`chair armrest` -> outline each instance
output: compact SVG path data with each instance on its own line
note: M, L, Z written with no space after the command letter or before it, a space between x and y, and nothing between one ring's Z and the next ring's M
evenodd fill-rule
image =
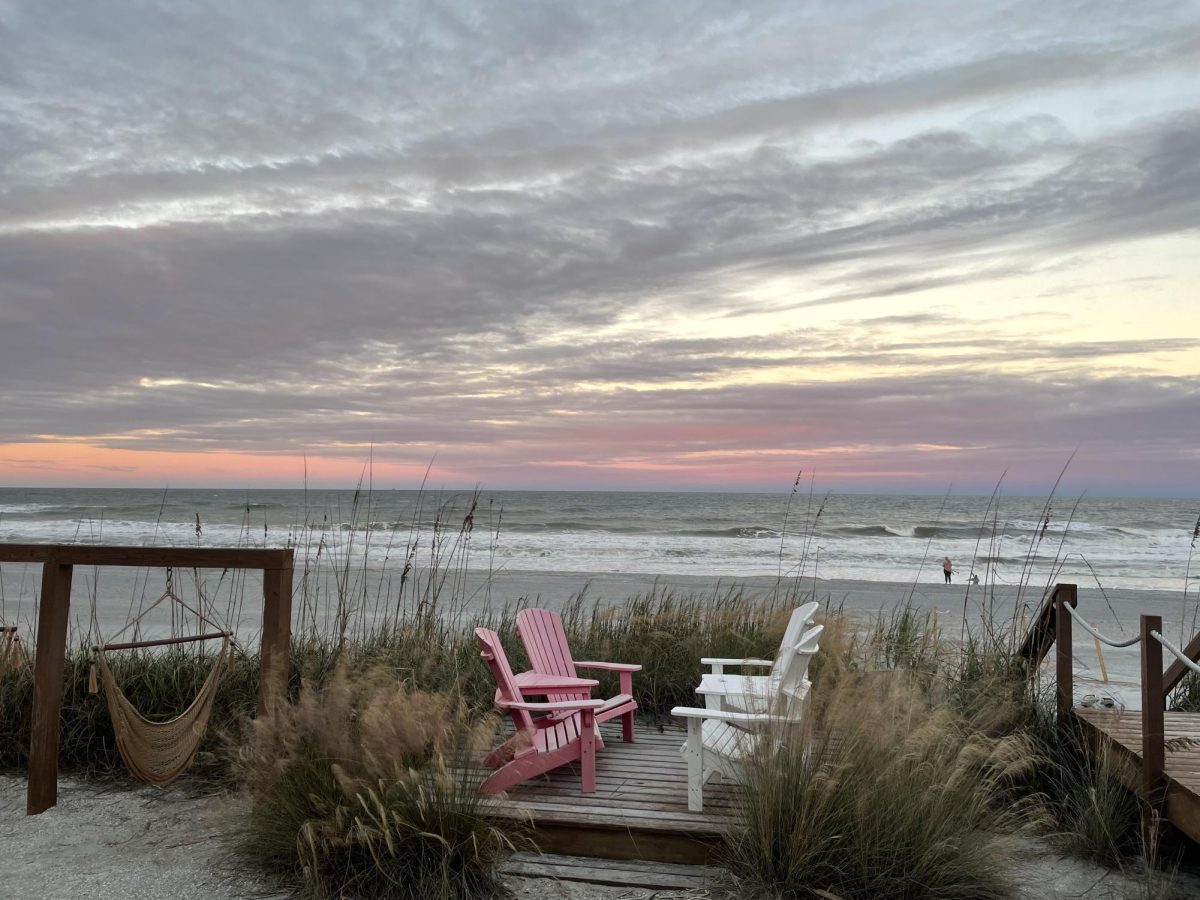
M746 684L742 679L758 678L766 680L768 676L743 676L719 674L710 674L702 676L700 685L695 689L695 693L704 696L710 695L717 696L753 697L766 699L771 693L770 687L757 688L751 684Z
M769 667L774 665L774 661L754 658L701 658L701 665L731 665L754 666Z
M696 719L719 720L733 723L762 724L769 723L773 717L764 713L747 713L687 707L674 707L671 711L671 715L686 718Z
M638 672L642 670L643 666L639 664L627 664L606 662L588 661L575 661L575 667L580 668L596 669L620 672Z
M724 674L724 667L728 665L743 666L752 666L769 667L774 665L773 661L751 658L743 658L739 659L729 658L702 658L700 664L711 667L711 674Z
M599 681L595 679L573 678L566 676L547 674L531 671L526 671L514 676L515 684L523 694L539 694L549 692L572 691L586 691L599 686Z
M605 701L597 699L593 700L581 700L576 700L538 703L525 701L498 701L496 705L503 709L518 709L536 712L544 711L595 710L603 707Z

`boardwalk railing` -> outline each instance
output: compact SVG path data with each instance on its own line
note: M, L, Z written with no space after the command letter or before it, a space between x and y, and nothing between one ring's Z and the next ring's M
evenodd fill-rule
M1165 768L1166 749L1164 714L1168 696L1190 670L1200 675L1200 634L1195 635L1183 650L1163 636L1161 616L1141 614L1138 635L1130 639L1118 640L1107 637L1086 621L1078 611L1077 586L1072 584L1058 584L1046 598L1017 653L1028 662L1031 672L1035 672L1053 644L1056 652L1056 710L1059 727L1067 727L1073 720L1074 698L1072 626L1075 622L1098 642L1117 648L1140 645L1141 679L1141 770L1140 787L1148 812L1145 823L1147 841L1155 839L1161 822L1167 791ZM1163 667L1164 649L1172 656L1172 664L1164 671Z

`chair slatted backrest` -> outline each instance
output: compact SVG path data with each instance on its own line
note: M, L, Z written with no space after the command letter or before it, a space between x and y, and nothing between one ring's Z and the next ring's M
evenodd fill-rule
M780 680L774 694L768 701L776 707L773 712L782 714L792 710L796 702L806 696L805 684L810 663L819 649L819 639L824 629L824 625L817 625L805 632L797 643L792 647L782 671Z
M574 678L578 677L565 632L561 617L557 612L544 609L526 608L517 615L517 627L533 670L540 673ZM563 692L547 693L549 701L590 699L589 691Z
M780 646L770 673L770 684L773 691L778 689L793 655L795 647L800 641L805 628L819 607L818 603L810 601L794 609L785 630Z
M497 685L496 699L498 706L508 702L520 702L522 697L498 634L490 629L478 627L474 633L482 648L481 655L487 664ZM523 731L533 728L532 715L526 710L507 707L517 731Z

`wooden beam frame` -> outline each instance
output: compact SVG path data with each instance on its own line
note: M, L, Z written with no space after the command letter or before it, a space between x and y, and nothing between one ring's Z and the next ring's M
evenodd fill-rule
M260 657L261 667L258 708L260 714L287 695L293 577L293 553L292 549L186 548L44 544L0 544L0 562L42 563L42 577L37 628L30 753L28 773L27 814L38 814L56 805L60 719L63 696L66 645L73 569L74 565L243 569L262 569L264 601Z

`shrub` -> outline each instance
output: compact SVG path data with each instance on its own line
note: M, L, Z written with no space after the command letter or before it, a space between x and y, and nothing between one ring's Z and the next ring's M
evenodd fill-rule
M1121 776L1130 777L1120 769L1124 763L1105 749L1095 753L1082 745L1082 736L1077 732L1060 730L1056 724L1053 711L1048 703L1034 707L1023 728L1034 744L1040 762L1027 789L1040 797L1051 819L1053 833L1066 850L1111 866L1121 866L1141 852L1140 803L1135 793L1124 785Z
M1006 898L1014 893L1005 873L1004 832L1026 826L1034 815L1029 804L1013 803L1013 787L1034 763L1030 745L1020 736L991 737L972 722L944 710L930 711L916 678L847 677L815 717L822 721L798 734L780 735L749 766L742 797L745 824L730 835L726 863L742 882L759 895L793 898L833 895L842 898Z
M495 866L515 840L490 821L478 790L481 770L471 764L492 739L494 720L475 717L452 696L409 689L389 672L378 668L354 676L342 667L322 687L303 686L296 701L250 723L245 742L235 749L235 770L254 803L237 835L241 856L301 884L309 897L380 897L431 900L499 895Z

